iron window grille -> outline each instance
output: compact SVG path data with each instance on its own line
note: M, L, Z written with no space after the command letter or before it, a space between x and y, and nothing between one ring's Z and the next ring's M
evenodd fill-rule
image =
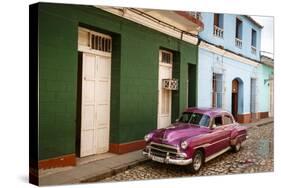
M223 107L223 100L224 94L223 90L224 86L223 78L222 74L219 74L213 73L212 90L212 107L216 107L221 108Z
M112 50L111 38L105 37L106 36L101 36L97 34L91 34L91 48L97 50L107 52L111 52Z
M109 53L112 52L112 39L110 36L93 31L83 28L79 28L79 35L78 44L91 50L95 50Z
M173 60L173 56L172 52L165 51L161 51L161 63L163 63L172 64Z

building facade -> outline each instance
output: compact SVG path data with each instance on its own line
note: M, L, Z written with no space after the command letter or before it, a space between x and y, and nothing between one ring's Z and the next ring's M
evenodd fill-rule
M261 33L262 27L249 16L226 14L202 13L202 18L204 25L204 30L199 33L201 41L199 45L198 70L198 92L197 105L204 107L218 107L230 110L238 122L247 123L258 119L267 117L270 110L268 101L270 90L266 82L273 74L273 69L261 63L260 51L261 41Z
M263 75L264 80L264 84L268 86L268 90L265 90L265 98L263 98L263 102L268 105L265 108L269 110L268 112L269 117L274 117L274 59L265 55L261 55L261 61L262 65L260 68L261 75ZM268 76L269 74L269 78Z
M30 45L30 64L31 70L39 73L35 76L30 78L30 85L36 88L39 92L30 94L32 100L37 99L39 105L30 105L31 112L38 113L38 119L30 117L30 134L37 136L31 137L30 144L30 162L33 169L75 165L78 158L109 152L120 154L139 149L144 146L143 136L154 129L165 127L177 119L181 112L187 107L195 106L202 107L220 107L231 111L239 122L249 122L273 115L273 60L267 59L261 61L260 50L262 26L247 16L224 14L201 13L108 7L98 7L82 5L39 3L30 6L30 36L31 40ZM37 148L31 145L38 142Z
M139 149L144 146L143 136L153 129L167 126L178 117L180 112L188 106L196 106L196 88L198 48L196 35L203 27L202 22L195 16L187 12L163 11L115 8L108 8L78 5L40 3L30 6L30 24L36 27L30 27L31 37L37 36L38 41L30 44L39 47L31 52L37 54L36 58L31 58L31 66L38 68L38 76L30 79L31 85L36 85L38 79L38 95L34 94L34 98L38 98L38 106L30 106L31 110L38 109L38 122L31 120L32 131L38 130L38 135L30 143L34 143L38 140L38 151L31 150L31 165L41 168L47 168L60 166L75 165L78 158L106 152L123 153ZM187 80L193 81L188 84Z

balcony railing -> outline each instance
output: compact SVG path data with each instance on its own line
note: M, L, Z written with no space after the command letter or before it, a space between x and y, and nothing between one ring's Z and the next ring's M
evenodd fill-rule
M238 48L242 48L242 40L241 40L237 38L235 38L235 44Z
M255 48L257 47L251 46L251 52L252 54L256 54L257 49Z
M202 22L202 17L200 12L196 12L188 11L189 14L195 18L201 20Z
M214 28L213 32L214 36L221 38L223 38L223 36L224 30L221 28L215 25L214 24Z

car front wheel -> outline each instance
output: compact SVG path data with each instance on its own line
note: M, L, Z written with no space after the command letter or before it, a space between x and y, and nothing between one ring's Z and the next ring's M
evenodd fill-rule
M199 172L199 171L201 168L203 164L204 156L202 151L201 150L197 150L193 156L192 164L191 164L189 168L192 173L196 173Z
M238 142L232 147L234 152L239 152L241 148L241 142L240 141L236 141Z

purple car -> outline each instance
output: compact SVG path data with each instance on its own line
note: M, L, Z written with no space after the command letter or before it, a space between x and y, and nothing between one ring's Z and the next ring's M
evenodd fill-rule
M145 136L146 146L143 151L143 155L155 161L163 163L179 165L188 165L192 173L195 173L199 171L203 164L231 149L235 152L239 151L241 147L241 143L247 139L247 132L246 127L239 125L234 119L231 113L221 109L215 108L189 108L183 112L181 117L177 121L166 128L154 130Z

